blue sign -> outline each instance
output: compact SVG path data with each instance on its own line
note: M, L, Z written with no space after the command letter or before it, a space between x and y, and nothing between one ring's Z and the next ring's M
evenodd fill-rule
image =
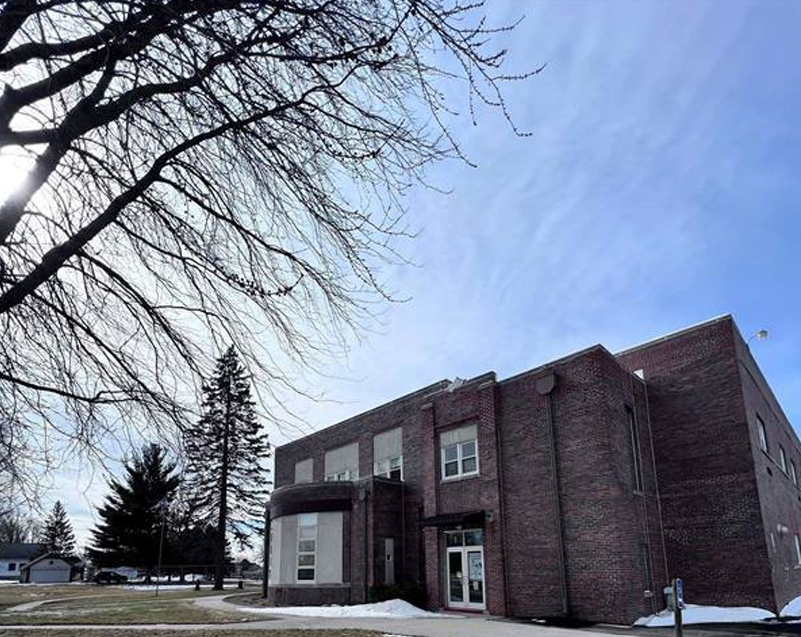
M675 585L676 597L675 603L677 608L681 609L685 609L683 586L683 581L677 578L675 581Z

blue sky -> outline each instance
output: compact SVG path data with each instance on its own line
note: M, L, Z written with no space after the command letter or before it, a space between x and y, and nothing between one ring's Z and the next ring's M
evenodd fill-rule
M503 42L510 50L510 69L529 70L547 62L547 69L535 78L509 87L508 102L518 124L535 135L516 139L498 116L482 112L476 128L465 118L455 129L478 168L455 163L438 165L429 174L430 181L451 192L447 196L420 189L408 196L409 221L423 232L402 249L417 265L383 272L392 289L412 300L390 306L362 342L352 344L347 359L332 360L322 376L309 379L330 401L297 404L312 428L325 426L443 377L467 377L494 369L502 378L599 341L613 351L718 314L733 313L745 337L764 327L771 338L752 345L753 352L791 420L801 424L801 256L801 58L798 54L799 2L564 2L488 1L487 13L497 22L526 18ZM67 477L53 494L64 498L82 537L92 520L89 504L104 492L102 479L87 487L86 473ZM276 432L275 442L288 438Z

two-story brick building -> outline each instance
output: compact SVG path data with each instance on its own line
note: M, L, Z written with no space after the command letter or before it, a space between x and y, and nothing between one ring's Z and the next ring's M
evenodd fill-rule
M624 623L663 608L662 588L671 577L682 576L691 602L761 606L775 610L801 592L801 498L795 469L801 466L801 445L750 354L731 317L726 316L613 355L600 344L502 381L490 373L465 381L444 380L276 449L276 487L269 509L269 599L276 604L360 603L368 599L371 587L416 582L425 585L429 607L532 617L569 616L586 620Z

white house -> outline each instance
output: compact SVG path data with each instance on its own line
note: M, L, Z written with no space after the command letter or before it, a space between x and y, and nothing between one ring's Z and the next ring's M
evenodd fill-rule
M62 556L55 553L47 553L30 561L21 569L20 582L25 583L44 583L71 582L78 571L82 570L83 564L79 558Z
M9 544L0 544L0 580L18 580L20 576L21 570L24 565L42 553L43 547L36 543L13 543Z

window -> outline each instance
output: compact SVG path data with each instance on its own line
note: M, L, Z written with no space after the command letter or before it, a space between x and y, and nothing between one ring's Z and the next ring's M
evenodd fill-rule
M317 526L317 513L309 514L298 514L297 564L297 579L298 583L314 583L316 578L316 570Z
M478 474L477 440L471 440L447 446L442 448L442 475L444 479L448 479Z
M8 571L15 571L16 569L17 564L13 562L10 562L8 565Z
M794 534L794 541L795 551L796 565L801 567L801 540L798 534Z
M403 481L403 460L402 437L402 427L393 429L373 436L373 475L386 477L395 480Z
M403 456L398 456L374 463L374 475L388 478L393 480L402 481L403 479Z
M630 441L632 457L632 466L634 481L634 491L638 493L642 492L643 485L641 463L639 447L639 442L636 417L632 408L626 407L629 424Z
M796 466L793 460L790 460L789 466L790 470L790 477L792 481L795 485L798 485Z
M788 472L787 460L785 451L782 445L779 445L779 455L780 467L785 474L789 473Z
M761 418L757 415L757 422L759 442L759 447L763 452L768 453L768 445L766 432L765 425Z
M341 481L358 480L359 476L358 470L351 470L347 469L336 473L329 474L325 476L325 481Z
M326 481L338 481L359 480L359 448L358 443L353 443L327 452L326 451L324 463L324 475Z
M309 458L295 463L295 484L309 483L313 482L313 459Z

